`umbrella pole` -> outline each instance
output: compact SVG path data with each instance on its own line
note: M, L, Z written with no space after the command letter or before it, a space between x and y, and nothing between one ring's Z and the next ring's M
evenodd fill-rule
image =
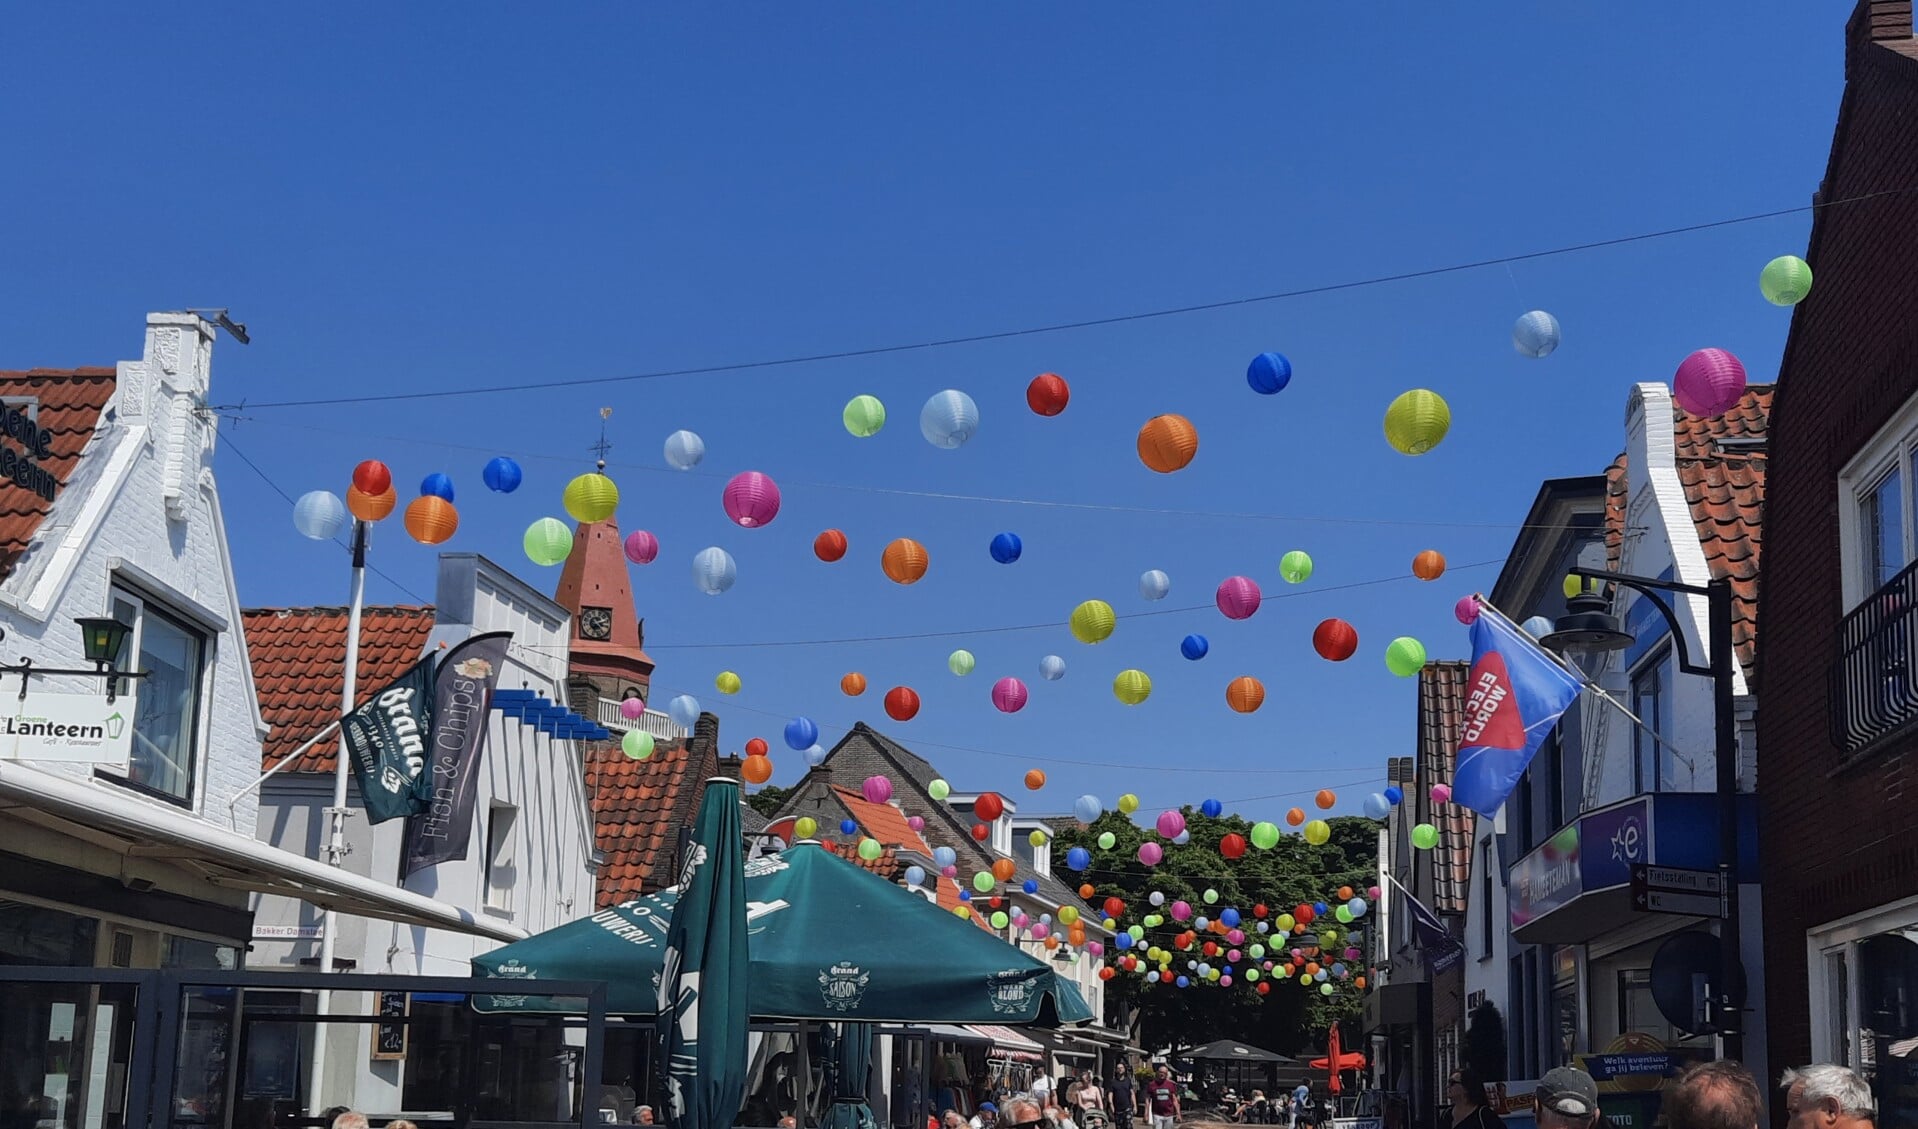
M810 1075L808 1022L802 1019L798 1025L797 1066L798 1070L795 1090L797 1107L794 1114L796 1129L808 1129L808 1092Z

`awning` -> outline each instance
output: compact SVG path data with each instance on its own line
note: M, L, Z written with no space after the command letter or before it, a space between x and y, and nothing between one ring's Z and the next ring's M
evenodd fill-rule
M476 917L471 911L309 859L190 816L138 800L108 784L57 777L12 761L0 761L0 797L26 806L10 814L27 818L37 814L56 827L66 824L121 840L130 855L163 860L195 872L211 885L290 897L327 909L356 916L449 930L509 942L527 937L526 932L506 924Z
M968 1029L990 1041L988 1056L1028 1062L1043 1062L1044 1046L1011 1028L994 1025L967 1025Z

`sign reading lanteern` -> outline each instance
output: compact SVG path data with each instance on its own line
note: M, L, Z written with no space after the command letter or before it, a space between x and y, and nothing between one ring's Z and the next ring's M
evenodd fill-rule
M123 697L111 703L103 694L70 693L36 690L21 696L8 696L9 706L0 706L0 757L22 760L84 763L125 768L129 760L133 736L132 699Z
M20 450L0 444L0 478L7 479L49 501L53 500L59 484L52 474L40 466L40 461L53 458L51 431L38 426L27 405L13 404L0 404L0 433L20 445Z

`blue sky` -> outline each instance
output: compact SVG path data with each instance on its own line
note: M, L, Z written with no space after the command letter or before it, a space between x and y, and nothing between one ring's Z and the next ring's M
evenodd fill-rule
M1325 5L580 5L553 19L516 7L341 4L322 8L33 6L14 13L0 56L0 117L14 165L2 188L8 366L95 364L135 356L146 310L229 305L255 341L215 347L215 402L240 404L606 377L989 333L1330 284L1800 206L1821 178L1842 81L1843 4L1495 4L1354 9ZM786 717L813 716L832 738L863 717L927 755L959 786L1005 790L1033 811L1133 790L1151 810L1214 795L1267 818L1329 786L1350 812L1413 741L1413 683L1387 674L1381 652L1400 633L1422 638L1435 658L1465 654L1452 602L1490 582L1541 479L1598 472L1621 447L1625 393L1704 345L1733 349L1758 380L1774 374L1789 317L1757 295L1760 265L1803 248L1810 217L1803 214L1624 246L1233 309L834 362L455 399L240 411L217 460L243 596L251 604L342 603L348 582L340 554L296 536L281 498L235 455L242 450L285 492L343 488L360 458L384 458L408 499L429 471L454 476L463 526L449 548L487 553L550 592L559 575L525 561L519 535L582 470L608 405L622 528L655 531L661 559L632 573L662 702L685 690L719 713L727 747L767 736L782 784L804 769L778 736ZM1438 451L1413 460L1383 443L1384 405L1413 386L1447 396L1455 426ZM430 596L434 551L407 540L396 519L377 533L372 601ZM1160 477L1134 456L1138 426L1161 411L1187 414L1202 434L1192 467ZM958 451L934 450L917 433L919 404L949 386L975 397L981 432ZM719 508L727 475L762 469L783 485L785 509L768 529L736 529ZM1094 596L1127 613L1202 605L1206 610L1126 620L1103 646L1079 646L1063 628L969 633L1063 619ZM1535 307L1561 319L1565 345L1541 362L1511 349L1513 318ZM1243 623L1209 610L1215 586L1231 574L1252 575L1274 600ZM930 547L930 575L908 589L880 574L880 547L902 535ZM694 590L690 557L716 543L738 558L739 584L720 598ZM1312 655L1312 626L1335 615L1360 630L1360 654L1335 666ZM1242 373L1261 350L1287 353L1297 374L1280 396L1254 396ZM1041 370L1066 375L1074 401L1052 420L1025 409L1024 384ZM859 392L884 399L892 418L877 438L853 440L838 413ZM683 426L708 443L699 474L664 470L660 442ZM496 452L521 458L528 481L510 497L484 491L478 470ZM1111 677L1128 666L1153 676L1154 696L1135 709L1114 700ZM1223 687L1241 673L1266 682L1262 712L1230 713ZM920 718L892 724L877 700L894 683L923 695ZM1005 673L1030 683L1031 705L1002 716L987 691ZM852 538L845 562L819 564L809 544L828 525ZM1455 566L1436 584L1409 578L1411 556L1432 547ZM1298 547L1318 562L1308 585L1285 585L1276 561ZM936 632L941 638L787 647L743 644ZM1024 559L1001 567L985 548L1001 529L1024 537ZM1170 573L1172 596L1149 606L1135 588L1150 567ZM875 689L854 701L836 690L842 672L863 671ZM1179 658L1179 638L1196 630L1213 644L1201 663ZM946 654L963 645L979 658L970 678L948 674ZM1048 652L1070 664L1061 683L1036 676ZM1026 767L1051 774L1042 797L1022 793ZM734 699L712 690L724 668L745 680Z

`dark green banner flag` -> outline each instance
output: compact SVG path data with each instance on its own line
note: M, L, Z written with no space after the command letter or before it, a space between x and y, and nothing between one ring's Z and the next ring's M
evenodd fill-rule
M375 824L397 817L418 814L426 809L427 794L421 786L432 729L435 658L429 655L342 719L342 738L351 769L356 778L369 823Z

